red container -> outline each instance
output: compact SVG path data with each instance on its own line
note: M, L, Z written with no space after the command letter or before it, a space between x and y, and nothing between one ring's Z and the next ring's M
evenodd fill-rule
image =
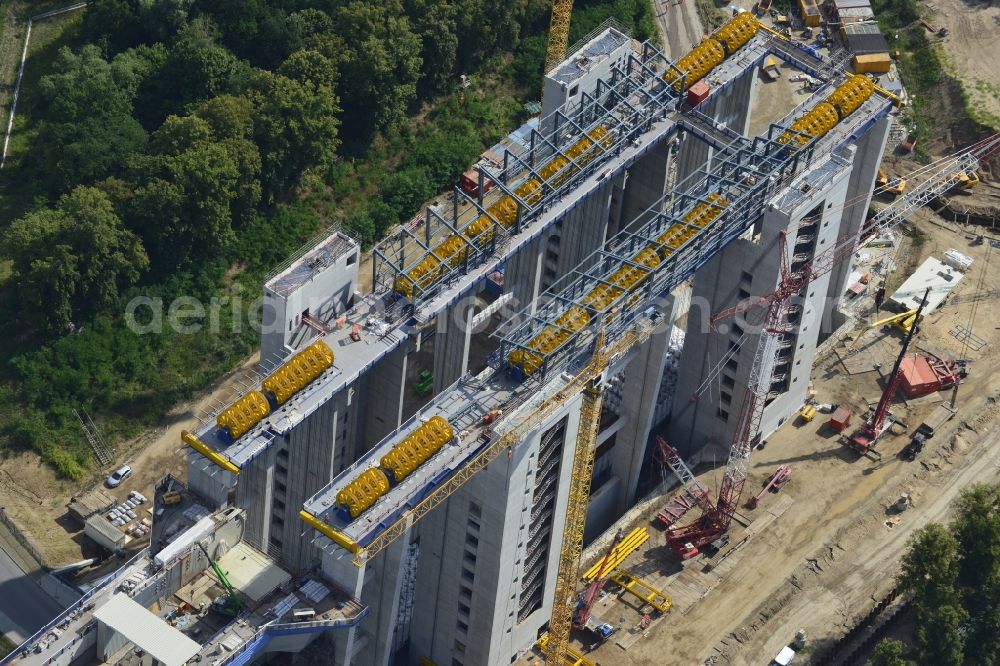
M711 90L711 88L707 82L701 79L690 87L687 94L687 103L692 107L696 106L705 100L708 96Z
M842 432L849 426L851 419L851 412L845 407L840 407L834 411L829 422L831 428L832 428L837 432Z

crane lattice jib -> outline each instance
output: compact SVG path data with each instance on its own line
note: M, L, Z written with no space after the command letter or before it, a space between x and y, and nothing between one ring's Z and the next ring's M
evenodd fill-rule
M404 535L410 527L444 502L480 471L509 449L517 446L535 429L542 425L547 419L574 398L605 370L605 365L647 339L651 333L652 327L637 325L615 340L601 353L597 352L585 366L565 384L543 400L520 420L512 417L498 423L495 427L496 436L487 446L420 502L377 536L366 546L357 550L353 559L354 564L360 567L398 538Z
M560 551L553 606L548 631L550 638L546 655L546 663L554 666L562 663L562 656L569 641L576 595L576 582L579 576L580 562L596 450L595 445L599 429L602 400L602 393L598 387L586 386L584 392L574 453L565 523ZM598 335L594 360L598 361L601 356L600 349L603 344L603 336Z
M545 73L549 72L564 60L567 51L569 39L569 31L573 5L573 0L554 0L552 10L545 64Z
M776 336L781 330L789 297L817 278L831 270L840 261L853 254L859 240L876 230L883 231L898 224L907 212L930 201L957 184L961 168L978 168L978 164L1000 151L1000 135L993 135L946 162L933 175L887 209L864 224L859 234L842 239L832 248L798 271L792 272L787 268L787 252L783 235L779 252L782 261L780 287L772 294L748 301L723 311L712 318L713 324L725 317L755 306L766 306L765 326L758 343L747 388L716 507L706 512L693 524L672 530L667 535L668 544L679 553L689 545L699 547L716 539L728 530L745 483L751 450L758 435L769 388L761 386L761 381L770 377L774 366Z
M658 436L656 440L664 463L672 470L684 489L695 499L703 511L710 511L712 507L707 490L695 477L691 470L673 447L664 439Z

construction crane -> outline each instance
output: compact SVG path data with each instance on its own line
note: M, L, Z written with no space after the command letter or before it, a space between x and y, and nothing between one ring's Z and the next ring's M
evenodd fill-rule
M910 178L933 169L929 176L862 224L857 233L839 238L834 245L794 271L782 272L778 287L773 293L746 299L713 315L710 321L712 328L731 316L742 315L753 309L765 311L775 299L789 298L811 282L829 272L842 261L851 257L860 242L871 236L886 236L899 224L904 221L909 212L930 202L959 184L963 173L978 170L980 164L1000 152L1000 134L994 134L965 149L909 174ZM709 371L690 399L694 403L715 380L728 361L736 355L749 336L743 335L736 345L730 347L717 364ZM788 255L782 250L782 258Z
M607 639L614 631L613 627L598 620L593 615L593 607L605 587L611 568L610 564L615 549L624 537L622 530L618 530L601 562L596 575L578 601L573 618L573 628L592 631L602 641Z
M553 0L548 42L545 60L544 73L546 74L565 59L568 46L569 32L573 6L573 0Z
M243 608L243 604L237 595L236 591L219 565L209 554L206 548L198 541L198 546L208 560L220 583L223 587L226 594L215 598L212 603L212 608L225 615L232 617L236 617Z
M892 422L888 419L891 400L895 395L902 379L900 367L908 349L909 345L917 330L917 326L912 326L905 337L891 374L886 381L886 385L876 408L862 427L847 439L846 444L863 456L872 451L875 444ZM929 287L925 292L921 304L917 309L915 319L919 319L930 292Z
M715 541L727 532L737 509L746 480L751 451L760 438L760 425L768 396L776 354L778 336L794 328L787 323L789 299L852 255L860 240L873 233L884 233L903 220L906 213L942 194L958 182L957 173L973 168L1000 150L1000 135L993 135L951 158L939 162L940 167L933 175L862 225L858 233L841 239L832 247L793 271L788 262L787 242L784 233L779 238L779 287L770 294L746 300L713 316L712 325L727 317L757 309L762 312L760 323L762 327L740 413L733 436L728 460L716 504L689 525L668 530L666 543L682 559L693 557L705 545ZM711 381L708 377L691 400L697 399L699 393ZM709 376L717 376L721 369L721 363Z
M546 655L546 663L552 666L563 663L573 621L574 601L579 574L584 532L596 451L595 445L599 430L603 394L600 383L609 358L604 349L604 332L602 326L596 337L593 354L587 366L594 366L593 378L582 386L583 398L574 454L570 485L551 616L548 630L549 638Z

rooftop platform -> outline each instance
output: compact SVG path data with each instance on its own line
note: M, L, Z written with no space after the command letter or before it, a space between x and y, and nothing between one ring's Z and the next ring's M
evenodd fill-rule
M611 57L615 52L631 41L631 37L619 30L613 27L601 32L587 41L575 51L571 53L567 59L548 74L549 77L561 83L568 84L578 79L591 70L593 66Z
M334 263L346 254L359 252L360 245L356 239L341 231L334 229L328 229L307 243L274 269L266 276L264 284L265 289L281 296L286 296L311 280L321 271Z

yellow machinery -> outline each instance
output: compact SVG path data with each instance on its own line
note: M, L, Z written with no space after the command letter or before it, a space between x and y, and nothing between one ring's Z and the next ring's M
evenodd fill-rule
M679 92L682 88L689 87L706 76L709 72L747 43L764 27L751 13L740 13L725 23L710 36L677 61L676 66L669 68L662 77Z
M890 179L883 169L879 168L877 174L876 182L878 187L883 193L895 195L903 194L907 186L907 181L902 178L898 178Z
M399 483L439 450L454 437L454 430L447 420L440 416L434 416L381 458L380 464L381 468L390 474L394 483Z
M657 238L656 242L636 253L630 263L619 269L603 283L591 290L582 300L584 304L601 312L623 295L638 288L652 271L674 251L720 216L728 205L728 201L719 193L713 193L683 217L684 221L675 224ZM578 306L572 306L556 319L553 326L546 327L526 344L527 350L516 350L510 353L508 360L512 366L519 367L525 376L530 376L541 368L545 356L559 348L573 334L585 328L590 322L590 316L587 310Z
M648 529L644 527L638 527L622 539L612 550L607 562L601 560L597 562L581 576L583 581L589 583L599 574L603 564L606 571L615 569L632 553L648 540L650 535Z
M627 592L648 604L661 613L669 612L673 601L647 583L626 570L622 569L617 569L610 574L609 578Z
M563 666L597 666L589 660L580 652L568 646L565 646L561 661L549 662L547 659L547 663L554 663ZM551 641L548 633L544 633L537 641L536 643L540 650L545 654L551 654L552 649L550 646Z
M917 310L914 309L882 319L872 324L870 328L876 328L887 325L896 326L903 334L908 334L916 322Z
M803 422L807 423L811 422L817 413L817 409L814 405L810 404L805 404L799 411L799 416Z
M167 506L178 504L182 501L183 497L182 493L178 491L171 491L162 494L161 499L162 503Z
M338 506L347 509L352 520L376 503L379 498L390 490L389 479L380 468L370 468L353 480L337 493L336 502Z
M556 66L564 60L568 46L569 33L573 4L573 0L553 0L548 42L545 61L545 68L544 73L548 73Z
M861 75L854 75L834 90L827 99L819 103L802 116L792 123L790 130L778 137L777 141L797 148L806 146L814 139L824 136L837 124L855 111L875 93L875 86L868 77Z
M957 179L957 187L966 190L970 190L979 184L980 180L978 173L972 169L967 169L956 174L953 178Z
M270 413L270 406L266 397L259 391L250 391L217 416L217 426L229 433L230 438L234 441L249 430Z
M282 405L293 395L315 379L334 363L334 353L324 341L318 340L294 356L263 381L262 388L273 397L277 405Z
M494 220L505 228L511 228L516 224L518 213L518 202L510 195L503 195L486 209L488 213L480 216L459 233L449 235L408 272L397 277L394 282L394 291L410 298L418 292L429 289L448 269L457 267L465 261L470 248L480 247L492 240ZM582 167L590 162L607 148L613 138L605 126L597 126L566 150L566 156L557 155L538 171L541 180L532 176L513 190L519 198L531 206L541 200L543 183L555 188L565 182L577 167L570 160Z

